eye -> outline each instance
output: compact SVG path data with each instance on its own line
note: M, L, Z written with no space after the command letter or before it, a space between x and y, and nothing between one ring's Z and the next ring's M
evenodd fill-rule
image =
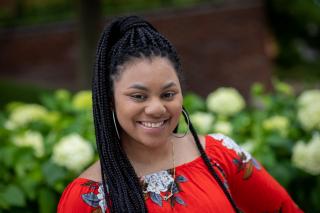
M142 94L134 94L129 96L136 101L142 101L146 99L148 97Z
M167 92L162 95L163 98L171 100L175 95L177 93L171 92Z

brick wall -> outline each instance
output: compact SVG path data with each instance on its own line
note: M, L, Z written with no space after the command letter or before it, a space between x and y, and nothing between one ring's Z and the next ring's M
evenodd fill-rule
M180 54L185 75L187 88L205 96L214 89L221 86L232 86L237 88L247 96L250 85L254 82L259 81L270 87L271 71L270 62L265 52L266 26L262 1L256 0L242 0L240 5L239 1L230 0L219 6L207 5L187 9L165 10L141 14L145 17L174 44ZM77 29L75 23L60 23L43 26L32 27L0 31L0 78L43 86L50 88L66 88L75 90L79 88L77 84L77 64L79 49L78 44Z

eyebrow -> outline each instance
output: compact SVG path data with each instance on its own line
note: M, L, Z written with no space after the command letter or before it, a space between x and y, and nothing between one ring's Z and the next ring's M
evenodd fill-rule
M161 88L164 90L173 86L176 86L176 83L172 81L171 81L167 83Z
M148 91L148 88L143 85L139 83L136 83L132 84L129 88L137 89L141 90ZM163 90L167 89L173 86L176 86L176 83L172 81L169 82L163 85L165 86L162 87L162 91Z
M148 91L147 87L146 87L143 85L139 83L135 83L133 84L129 87L127 88L132 89L130 88L134 89L137 89L141 90Z

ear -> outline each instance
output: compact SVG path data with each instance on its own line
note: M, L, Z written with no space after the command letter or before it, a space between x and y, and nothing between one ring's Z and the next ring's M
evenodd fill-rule
M110 101L110 107L114 112L115 110L115 103L114 96L111 96Z
M110 102L110 107L113 111L115 107L115 106L113 98Z

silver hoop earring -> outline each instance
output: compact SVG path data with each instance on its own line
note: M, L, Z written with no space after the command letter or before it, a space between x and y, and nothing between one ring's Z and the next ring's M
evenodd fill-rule
M182 109L182 112L185 119L187 123L187 127L188 127L186 132L181 136L178 136L174 134L172 135L177 138L182 138L189 132L190 128L190 120L188 115L186 111L184 110L186 109Z
M120 136L118 130L115 117L114 111L112 109L112 115L115 128L118 139L120 140Z

